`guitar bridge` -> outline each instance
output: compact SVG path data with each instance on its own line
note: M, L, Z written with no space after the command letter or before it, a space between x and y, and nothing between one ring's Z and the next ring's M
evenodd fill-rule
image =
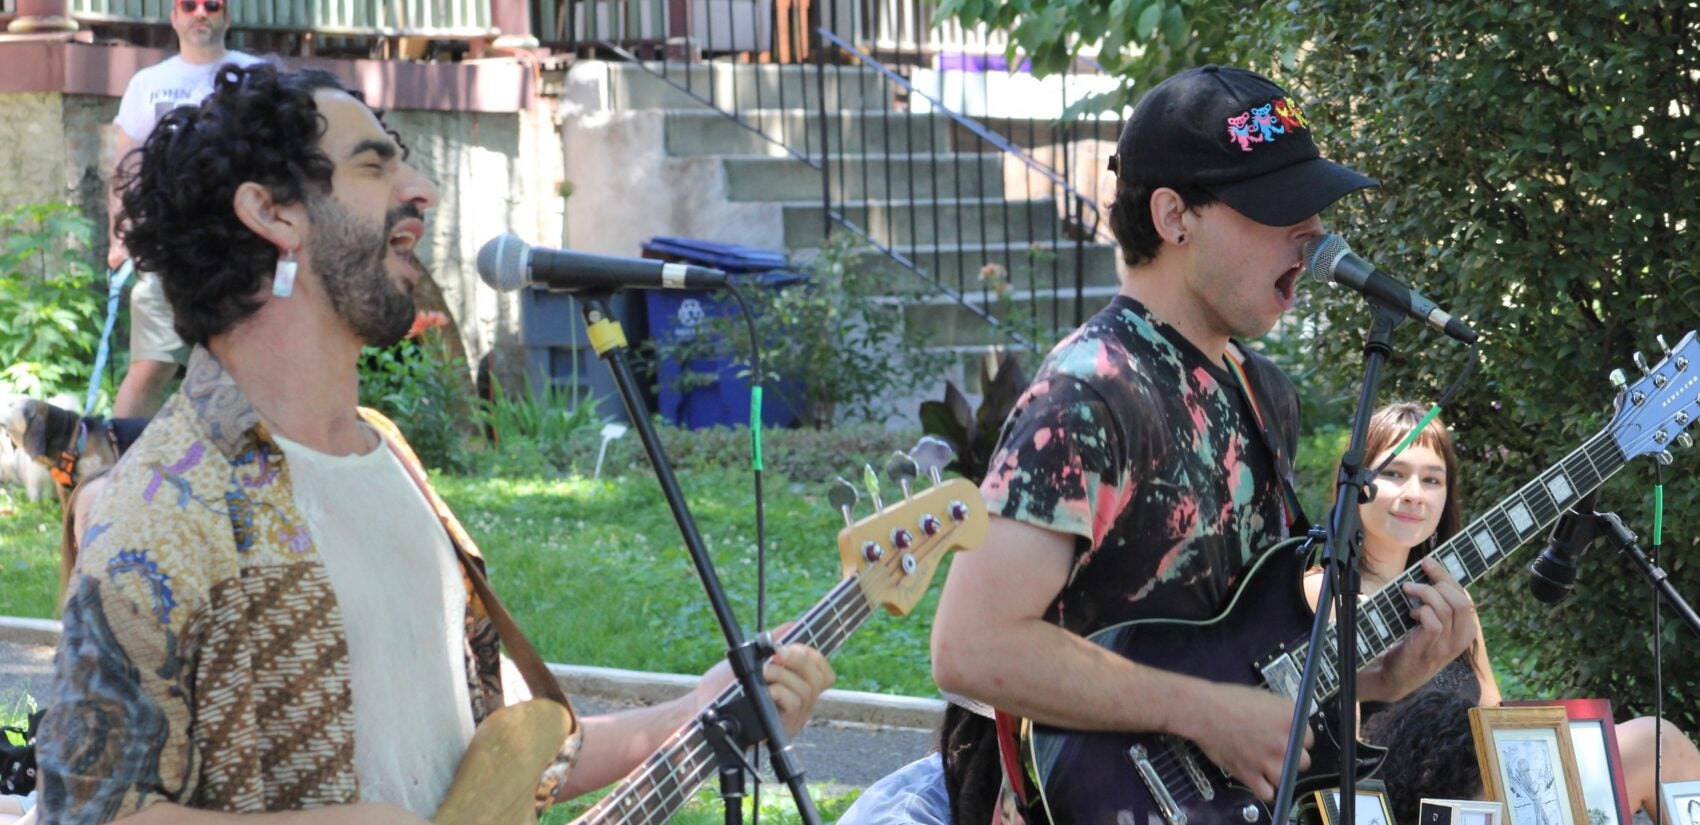
M1195 750L1187 740L1171 737L1165 737L1168 741L1170 751L1178 758L1184 771L1195 786L1200 797L1206 801L1213 801L1215 797L1215 788L1202 769L1195 755Z
M1158 806L1165 821L1170 825L1186 825L1188 817L1176 802L1150 760L1148 752L1142 745L1134 745L1128 749L1127 755Z

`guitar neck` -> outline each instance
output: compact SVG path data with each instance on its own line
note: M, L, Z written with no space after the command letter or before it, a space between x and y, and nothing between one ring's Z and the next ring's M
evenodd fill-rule
M652 824L664 823L685 804L698 787L717 772L716 758L700 718L678 729L665 744L609 794L574 821L574 825ZM805 643L830 656L842 647L851 634L868 620L874 608L863 594L860 575L841 581L828 595L810 609L778 640L778 644ZM711 705L717 706L742 694L741 687L734 682Z
M1518 546L1551 524L1570 506L1600 486L1627 462L1622 451L1609 433L1603 431L1433 550L1430 555L1444 565L1460 583L1466 587L1503 563ZM1402 586L1405 582L1430 583L1420 566L1412 566L1359 604L1356 648L1360 665L1384 653L1417 625ZM1330 624L1319 663L1318 696L1329 698L1340 688L1338 627ZM1302 663L1307 645L1301 645L1293 656Z

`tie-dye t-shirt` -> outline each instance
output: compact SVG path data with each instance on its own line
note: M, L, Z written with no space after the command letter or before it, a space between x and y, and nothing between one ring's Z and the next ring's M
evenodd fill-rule
M1209 358L1136 301L1121 295L1052 350L1006 423L981 490L992 512L1077 537L1075 567L1046 618L1083 635L1113 624L1144 618L1208 619L1222 610L1238 575L1258 552L1287 535L1279 476L1239 384L1220 358ZM1297 394L1291 382L1269 360L1249 351L1244 366L1273 439L1291 457L1297 441Z

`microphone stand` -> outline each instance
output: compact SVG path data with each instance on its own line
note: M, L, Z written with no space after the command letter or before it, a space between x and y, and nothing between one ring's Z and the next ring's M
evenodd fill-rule
M1325 539L1322 585L1298 688L1288 744L1272 817L1274 822L1283 823L1292 809L1300 760L1327 629L1332 615L1338 619L1339 720L1338 724L1340 793L1339 822L1349 825L1355 822L1357 753L1356 728L1357 617L1360 586L1358 559L1361 548L1361 521L1358 509L1360 495L1370 490L1364 468L1367 431L1385 363L1390 358L1392 331L1407 316L1403 311L1371 297L1372 321L1364 349L1365 369L1348 448L1340 462L1337 479L1337 492Z
M1694 632L1700 636L1700 617L1671 583L1667 572L1652 561L1638 544L1638 536L1625 525L1615 512L1593 513L1593 516L1617 545L1619 551L1629 556Z
M748 746L767 741L776 777L789 786L804 825L821 825L820 816L808 794L804 778L760 670L762 657L773 653L771 643L764 638L746 639L729 603L644 404L626 358L627 344L621 325L607 312L608 293L588 292L579 295L590 343L611 371L633 427L637 430L728 645L727 657L751 712L746 714L732 708L718 707L705 712L705 728L714 728L710 739L735 727L738 740ZM723 788L727 788L725 759L729 750L736 756L736 748L715 748L721 757ZM753 726L726 723L734 719L753 721ZM734 809L727 810L728 821L734 821Z

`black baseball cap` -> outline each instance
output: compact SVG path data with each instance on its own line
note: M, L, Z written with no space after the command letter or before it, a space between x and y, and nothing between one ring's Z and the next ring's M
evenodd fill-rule
M1199 186L1250 219L1270 226L1289 226L1316 214L1349 192L1378 185L1377 181L1347 167L1322 158L1312 138L1312 125L1295 98L1264 76L1242 69L1208 65L1179 73L1162 82L1142 98L1125 125L1110 164L1120 179L1149 186Z

